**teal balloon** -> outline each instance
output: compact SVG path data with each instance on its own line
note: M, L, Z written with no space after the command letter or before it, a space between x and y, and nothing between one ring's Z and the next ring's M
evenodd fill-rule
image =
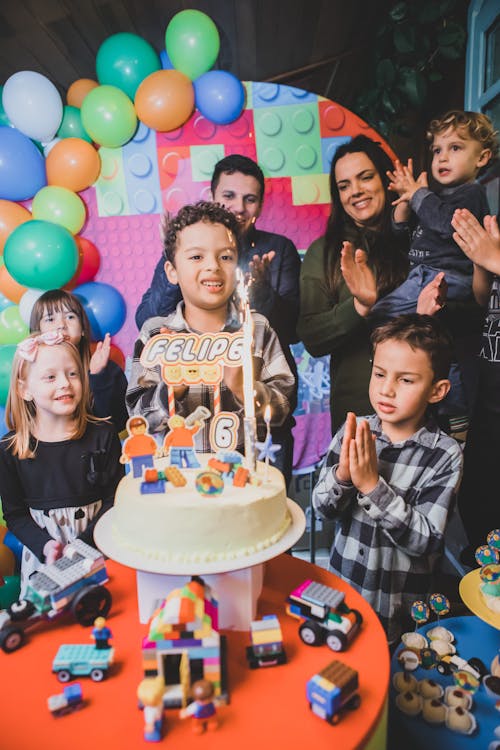
M100 84L115 86L120 89L133 101L138 87L145 78L152 73L162 68L159 55L149 43L139 36L128 32L113 34L101 44L96 57L96 66L97 78Z
M9 235L4 248L4 258L7 269L17 282L27 287L32 287L45 290L63 287L74 275L78 266L79 254L77 245L71 233L64 227L47 221L39 220L32 220L20 225Z
M29 335L29 328L22 319L20 313L18 305L13 305L4 309L0 314L0 345L12 344L16 344L25 338Z
M11 124L9 119L6 114L3 106L2 99L3 86L0 86L0 126L11 126Z
M16 345L4 345L0 347L0 405L5 405L10 387L12 363L16 349Z
M218 56L220 47L220 39L216 25L209 16L199 10L185 10L176 14L171 20L167 27L165 35L165 44L167 54L175 68L183 73L193 80L212 68Z
M134 105L127 95L117 87L109 85L103 85L95 88L88 93L82 104L81 111L82 123L84 128L95 142L105 147L116 148L125 144L133 137L138 123Z
M79 138L91 143L92 139L83 126L81 118L81 113L79 108L65 104L63 111L63 116L61 124L56 135L60 138L68 138L70 137Z

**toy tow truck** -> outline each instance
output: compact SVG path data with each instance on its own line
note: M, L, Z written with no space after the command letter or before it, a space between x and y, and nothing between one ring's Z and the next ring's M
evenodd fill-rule
M311 710L319 717L333 724L339 723L341 712L345 709L353 710L359 707L361 701L358 691L358 672L339 661L335 660L308 681L306 687L306 694Z
M43 619L51 620L71 609L76 620L83 626L90 626L98 616L107 616L111 606L111 594L103 585L108 579L104 558L101 552L77 539L65 547L63 556L51 565L44 565L30 577L26 597L10 605L7 609L0 612L0 647L8 654L20 648L24 643L26 638L25 631Z
M247 647L246 652L247 661L251 669L285 664L287 660L286 654L283 645L283 641L281 629L279 621L276 615L266 615L260 620L256 620L251 622L250 632L252 645Z
M318 646L325 642L334 651L343 651L353 639L361 627L362 617L360 612L346 606L344 593L328 586L307 579L287 596L287 613L303 621L299 629L299 636L306 645Z

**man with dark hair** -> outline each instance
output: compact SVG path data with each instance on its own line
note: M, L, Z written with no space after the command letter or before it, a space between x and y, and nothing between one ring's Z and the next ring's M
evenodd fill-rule
M238 154L232 154L219 161L215 166L211 183L212 199L223 205L236 216L240 230L239 243L239 264L243 270L251 272L252 282L249 290L251 307L269 320L271 327L275 330L289 365L296 376L296 366L289 348L290 344L297 342L296 328L299 306L299 286L300 258L293 242L284 236L257 229L255 225L263 206L265 181L262 170L252 159ZM144 294L135 316L138 329L150 317L165 316L174 311L182 296L178 285L168 282L164 268L165 261L163 256L156 266L150 288ZM293 438L291 432L294 421L291 415L281 427L272 429L273 443L282 445L282 449L276 457L276 466L284 473L287 486L290 481L293 461ZM290 408L292 413L296 405L296 392Z

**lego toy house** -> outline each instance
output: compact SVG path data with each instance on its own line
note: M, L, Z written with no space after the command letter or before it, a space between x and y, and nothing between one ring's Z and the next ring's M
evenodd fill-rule
M227 679L225 638L218 633L218 603L214 598L210 587L199 577L193 577L186 585L172 591L162 603L151 618L148 636L144 639L142 647L144 673L146 677L159 675L163 677L166 686L164 701L165 707L185 707L189 701L191 685L197 680L206 679L213 683L216 695L221 700L227 699Z

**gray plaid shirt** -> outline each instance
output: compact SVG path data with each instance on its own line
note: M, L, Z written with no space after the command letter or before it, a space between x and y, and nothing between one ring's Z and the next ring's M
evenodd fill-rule
M372 415L365 418L376 438L376 451L378 459L379 480L375 488L366 495L359 493L353 485L339 482L335 477L345 425L335 435L327 453L313 497L314 508L326 518L338 520L331 552L331 564L333 571L359 591L377 612L391 642L399 638L401 618L407 617L413 600L425 598L429 594L434 566L443 549L443 537L448 515L452 508L461 476L462 452L457 442L442 432L432 420L407 440L394 444L382 433L379 417Z
M257 430L259 439L264 439L266 431L263 415L265 406L271 404L271 426L279 426L284 422L290 411L289 399L294 395L295 379L287 363L276 334L265 317L252 311L254 330L254 377L255 381ZM168 410L167 387L162 380L159 366L149 369L144 368L139 360L145 345L151 337L160 333L163 327L176 332L191 332L183 316L183 304L182 300L174 312L165 317L156 317L146 320L135 344L130 378L126 396L127 407L130 415L141 414L147 419L151 433L165 433L168 429ZM213 415L214 387L201 384L190 386L184 396L175 402L175 413L186 417L200 405L207 407ZM243 405L225 385L221 382L221 410L236 413L240 418L240 429L238 435L238 451L243 449ZM202 452L210 452L209 432L211 419L207 419L202 429L194 435L195 448ZM241 328L236 307L230 302L224 331L233 332Z

